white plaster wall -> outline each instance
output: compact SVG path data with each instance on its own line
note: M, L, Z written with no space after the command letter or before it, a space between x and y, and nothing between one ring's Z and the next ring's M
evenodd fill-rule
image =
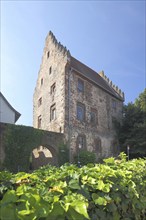
M15 122L15 114L13 110L11 109L10 108L2 97L0 97L0 122L7 123L9 123L14 124Z

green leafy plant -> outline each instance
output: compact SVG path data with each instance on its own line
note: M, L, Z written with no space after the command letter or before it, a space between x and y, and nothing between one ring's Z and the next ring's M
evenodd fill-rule
M6 155L5 160L3 164L3 167L8 170L13 172L17 172L19 170L24 171L28 171L29 169L29 161L30 155L35 145L37 148L40 144L42 139L43 133L43 131L38 129L33 129L35 128L25 126L8 124L5 133L5 157Z
M131 102L124 106L123 111L123 118L122 123L121 125L117 123L116 124L117 132L121 148L121 150L126 152L127 150L127 146L131 147L130 148L129 153L130 158L146 157L146 140L145 136L146 130L146 88L143 93L141 93L134 103Z
M78 153L78 155L75 155L75 161L77 164L79 159L79 161L81 165L81 166L86 165L89 163L95 163L96 161L96 157L95 153L85 150L80 150Z
M69 151L65 143L64 145L63 142L59 147L59 156L58 154L59 165L62 165L68 162L69 162Z
M0 206L1 220L11 219L18 220L16 219L29 220L55 220L59 219L64 220L75 220L79 219L83 220L87 219L92 220L98 219L101 220L105 219L112 220L130 219L141 220L145 219L146 215L146 159L134 159L126 162L126 156L122 153L117 159L111 158L105 159L103 164L89 164L80 168L74 165L65 164L59 168L50 166L43 167L31 173L20 172L16 174L14 174L7 172L1 172L0 177L0 183L1 199ZM12 183L7 186L7 182ZM6 190L2 190L4 186Z

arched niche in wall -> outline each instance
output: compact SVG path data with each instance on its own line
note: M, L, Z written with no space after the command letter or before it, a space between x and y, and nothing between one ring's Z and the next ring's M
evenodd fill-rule
M33 149L32 153L31 151L30 162L30 170L34 170L40 168L38 167L44 166L48 164L53 165L57 165L57 154L54 149L50 146L40 146L38 147Z

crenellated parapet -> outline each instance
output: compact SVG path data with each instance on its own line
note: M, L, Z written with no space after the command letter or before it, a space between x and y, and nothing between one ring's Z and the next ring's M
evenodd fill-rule
M124 100L125 99L124 94L125 93L121 91L121 89L117 88L119 87L114 84L113 83L104 73L104 71L102 71L98 73L108 84L112 89L114 89L115 92Z
M50 31L49 32L46 38L46 42L48 39L49 38L51 38L52 41L55 46L59 51L63 53L63 55L67 55L69 58L70 54L70 51L64 46L59 42L57 40L53 33Z

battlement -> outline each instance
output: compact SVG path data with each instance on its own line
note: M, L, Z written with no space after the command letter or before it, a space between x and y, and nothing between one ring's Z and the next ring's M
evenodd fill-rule
M115 92L124 100L125 99L124 94L125 93L121 91L121 89L117 88L119 87L114 84L113 83L104 73L104 71L102 71L98 73L108 84L112 89L114 89Z
M59 51L63 53L63 55L71 56L70 55L70 51L64 46L59 42L57 40L53 33L50 31L49 32L46 38L46 43L49 38L50 38L55 46Z

